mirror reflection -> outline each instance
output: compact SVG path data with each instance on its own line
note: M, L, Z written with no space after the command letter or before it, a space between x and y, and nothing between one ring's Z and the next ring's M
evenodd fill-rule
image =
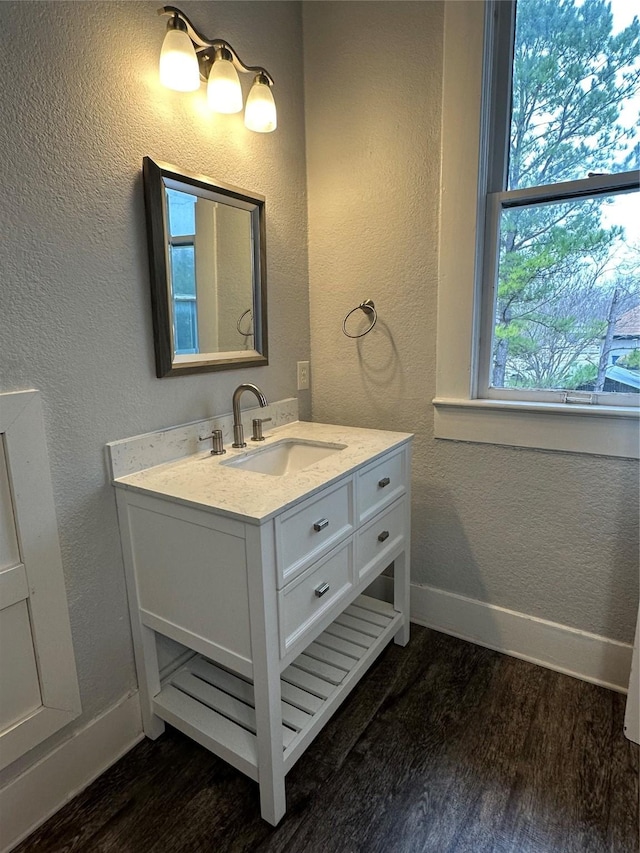
M157 371L158 376L267 363L266 342L266 297L264 275L264 199L200 176L180 174L172 167L145 158L145 194L149 232Z

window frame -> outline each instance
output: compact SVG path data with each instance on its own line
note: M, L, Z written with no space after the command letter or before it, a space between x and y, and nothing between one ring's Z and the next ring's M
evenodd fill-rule
M495 306L495 296L501 215L504 210L540 203L571 201L615 195L637 188L640 172L633 171L544 186L536 186L524 189L486 192L485 237L483 260L483 281L481 301L481 333L479 339L478 372L478 397L488 399L556 402L565 405L568 396L584 400L585 404L629 407L638 406L638 395L631 393L574 391L570 389L518 389L492 386L491 378Z
M176 294L174 276L172 271L169 297L174 307L173 313L172 334L173 345L176 355L199 354L198 341L198 313L197 290L197 281L194 295ZM189 303L193 305L193 312L191 320L194 326L195 348L182 348L178 347L177 310L177 303ZM174 261L171 249L185 247L194 249L194 282L195 280L195 234L173 236L169 233L168 241L169 266L173 271Z
M638 189L640 171L632 171L590 176L582 179L508 190L508 183L516 14L517 0L500 0L487 20L486 35L488 47L485 51L483 76L489 88L489 96L485 103L487 129L480 146L480 158L487 163L485 194L486 200L484 238L482 262L483 276L481 302L481 330L479 338L477 397L488 399L556 402L564 404L568 395L590 405L635 406L639 397L633 393L581 392L566 389L516 389L492 386L490 379L494 338L495 294L498 276L499 236L502 211L514 208L557 202L565 202L614 195Z
M604 404L594 405L573 399L560 402L556 399L511 399L501 394L500 399L481 396L481 356L487 351L486 306L489 288L484 287L483 259L487 251L485 237L487 218L486 197L491 181L506 168L505 147L508 143L509 124L504 113L511 98L503 98L502 120L491 123L489 108L499 80L511 79L511 37L508 41L510 49L505 51L505 27L513 27L514 2L477 3L471 0L445 4L445 24L443 86L440 261L438 303L436 395L433 401L435 436L439 438L639 458L638 407ZM590 180L589 192L602 186L601 176ZM486 361L485 379L491 362ZM492 161L485 155L492 151Z

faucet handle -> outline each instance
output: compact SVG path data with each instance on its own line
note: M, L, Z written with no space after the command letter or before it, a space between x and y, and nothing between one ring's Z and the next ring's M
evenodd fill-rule
M212 444L211 455L222 455L226 453L223 443L223 434L221 429L214 429L210 435L203 436L199 436L199 441L212 440Z
M262 433L262 423L269 422L273 419L270 417L268 418L262 418L264 419L256 418L252 419L252 423L253 431L251 441L264 441L265 439Z

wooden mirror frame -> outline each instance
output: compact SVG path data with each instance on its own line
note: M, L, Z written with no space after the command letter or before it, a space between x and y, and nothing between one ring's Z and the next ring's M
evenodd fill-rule
M143 162L143 175L149 261L156 372L158 378L169 376L268 365L265 197L211 179L203 175L185 172L172 165L144 157ZM253 266L253 282L254 350L216 353L202 353L176 362L173 338L173 319L170 274L167 250L166 204L164 195L165 179L175 182L181 188L198 196L199 190L236 200L252 206Z

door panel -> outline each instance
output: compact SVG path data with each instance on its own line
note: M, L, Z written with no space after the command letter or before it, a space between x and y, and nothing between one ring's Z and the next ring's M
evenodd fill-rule
M79 715L81 709L57 530L40 397L37 391L0 394L0 769L8 765Z

